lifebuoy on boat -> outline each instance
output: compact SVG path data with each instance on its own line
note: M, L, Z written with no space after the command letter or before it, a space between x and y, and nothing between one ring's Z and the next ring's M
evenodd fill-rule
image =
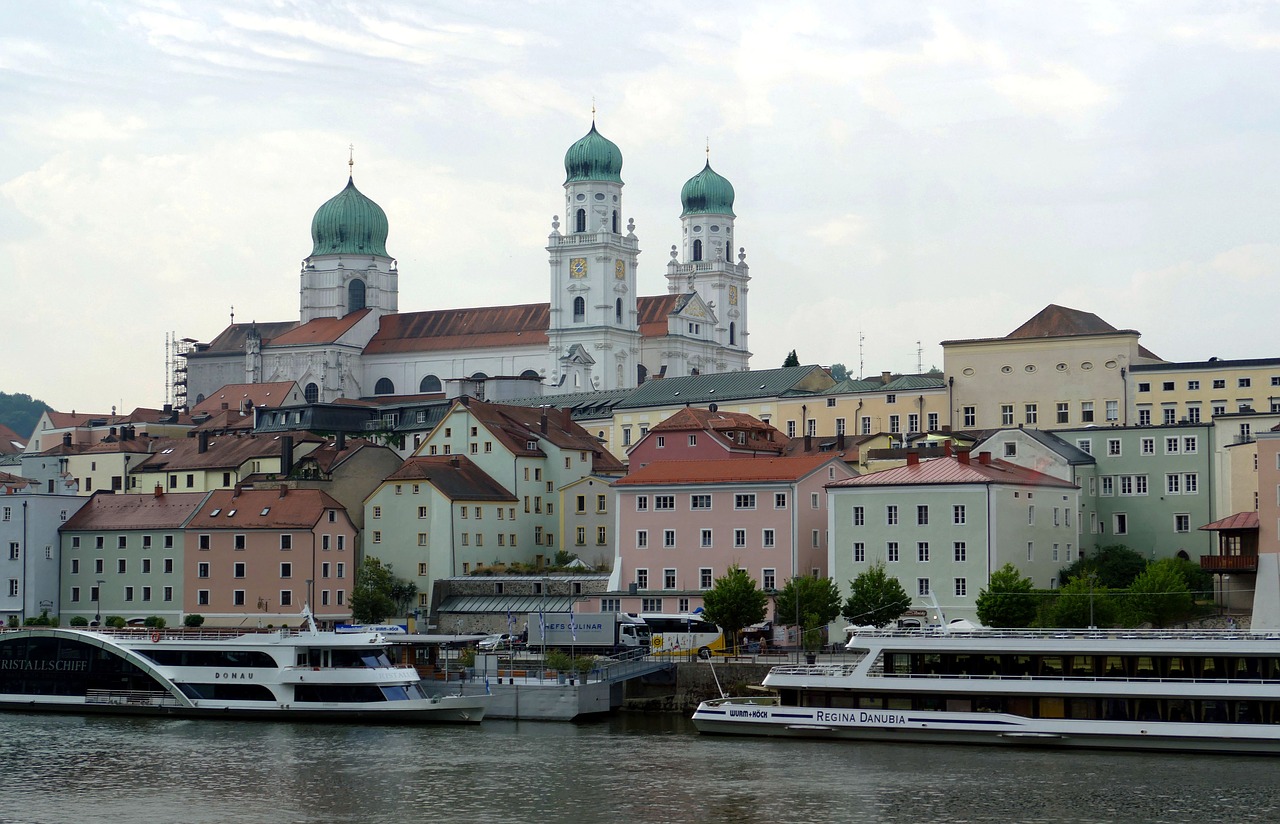
M153 632L151 635L151 641L154 643L158 643L161 639L161 634L158 632Z

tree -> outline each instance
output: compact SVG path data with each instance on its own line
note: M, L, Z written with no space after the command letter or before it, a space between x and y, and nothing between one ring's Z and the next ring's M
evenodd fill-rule
M801 366L797 353L794 348L786 357L782 366L785 367Z
M54 411L49 405L26 394L20 393L13 394L0 392L0 424L7 426L24 439L33 432L43 412Z
M1149 565L1134 581L1129 588L1128 607L1136 623L1150 622L1157 628L1186 617L1194 610L1194 601L1185 581L1174 559L1163 559Z
M989 627L1006 628L1024 628L1030 625L1036 616L1037 606L1036 600L1032 595L1032 581L1022 575L1012 563L1008 563L991 574L989 588L983 589L976 600L977 615L982 624Z
M418 590L415 584L395 576L390 564L383 564L377 557L367 557L359 568L350 600L353 619L359 623L382 623L388 616L405 614Z
M790 579L778 594L775 606L775 621L781 625L795 626L799 619L802 644L808 649L815 649L821 645L821 629L834 620L841 613L841 597L837 583L829 577L796 576Z
M1069 581L1059 590L1056 598L1045 607L1038 622L1043 626L1077 628L1096 626L1110 626L1117 623L1118 610L1115 598L1111 590L1097 585L1087 577L1078 577Z
M729 567L725 575L716 579L713 588L705 593L703 598L705 618L721 627L736 648L739 634L745 628L762 621L766 614L768 596L758 588L756 581L743 569L736 564Z
M848 378L849 376L848 368L842 363L833 363L830 367L830 373L833 379L837 381L842 381Z
M1123 589L1128 587L1147 565L1147 561L1141 554L1123 545L1109 545L1100 548L1091 555L1077 560L1060 571L1059 580L1065 582L1092 572L1096 574L1096 585L1114 589Z
M909 609L911 600L897 579L888 575L883 562L878 562L850 582L851 596L844 602L842 613L845 618L855 625L869 625L881 628L893 622Z
M1212 575L1198 564L1185 558L1173 557L1166 559L1168 564L1177 570L1184 580L1194 598L1212 598L1214 591Z

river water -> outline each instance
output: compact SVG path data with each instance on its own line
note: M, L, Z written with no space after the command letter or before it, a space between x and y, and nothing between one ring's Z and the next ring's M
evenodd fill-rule
M280 723L0 714L0 821L37 823L266 822L629 822L1073 822L1096 821L1152 822L1275 821L1280 817L1280 758L1176 755L701 737L684 718L628 714L580 724L488 721L478 727L362 727Z

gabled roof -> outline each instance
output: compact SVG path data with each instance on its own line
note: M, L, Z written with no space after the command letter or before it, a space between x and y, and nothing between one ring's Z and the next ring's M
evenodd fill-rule
M836 383L824 369L814 365L763 370L743 371L648 380L636 389L627 399L618 405L618 409L680 405L706 405L713 402L719 402L777 397L791 391L798 391L804 394L827 390Z
M23 451L21 447L25 445L26 439L22 438L13 430L4 424L0 424L0 454L16 454Z
M314 489L295 489L282 486L277 488L214 490L200 507L189 523L189 528L206 529L288 529L311 528L321 520L327 510L346 510L343 505L323 491Z
M355 311L339 318L327 317L314 319L279 335L271 340L271 346L299 346L328 344L336 342L373 310L366 308Z
M156 439L148 438L140 440L131 438L126 440L112 439L106 439L83 448L78 454L84 455L91 454L149 454L155 447L155 443L171 443L170 439Z
M246 401L251 407L262 406L276 408L286 403L302 401L301 396L291 398L290 395L296 391L296 383L292 381L249 384L228 384L211 393L190 411L193 416L204 414L212 415L223 409L238 411Z
M838 460L835 455L824 454L793 457L775 457L747 459L655 461L616 481L615 486L740 483L796 482L830 462Z
M385 479L384 483L423 481L429 483L443 495L451 500L516 502L517 498L489 475L463 455L413 457L406 460L402 466Z
M683 305L682 294L670 294L637 298L637 311L639 331L642 337L647 338L661 337L669 333L668 323L670 315Z
M514 454L524 456L546 456L540 446L529 449L529 443L544 439L560 449L592 452L592 471L622 471L623 467L620 461L602 447L600 442L573 420L567 410L547 410L536 408L487 403L468 398L457 402L458 406L464 407ZM545 414L546 423L544 432L543 419Z
M721 410L712 411L707 408L687 407L679 410L650 429L651 432L672 431L754 431L764 433L780 433L776 428L747 413L730 412Z
M1054 487L1076 489L1076 485L1043 473L1021 467L1001 459L994 459L984 465L978 455L970 455L967 463L958 456L930 458L918 463L866 474L826 485L830 487L899 486L962 484L1006 484Z
M60 527L60 531L101 529L106 530L173 529L181 528L210 493L201 492L146 494L114 494L98 492Z
M1260 520L1258 511L1243 511L1200 527L1199 530L1210 531L1243 530L1258 530L1260 526Z
M61 429L84 426L95 420L101 420L111 423L121 420L121 416L114 416L106 414L64 413L50 410L45 413L54 429Z
M940 389L946 386L945 378L939 375L934 376L926 375L903 375L880 387L880 391L895 392L928 389Z
M242 354L250 332L255 331L261 337L264 347L274 339L299 325L299 321L284 321L279 322L231 324L208 344L198 345L196 349L186 354L187 358L199 358L203 356L209 356L233 354Z
M1095 314L1054 304L1050 304L1015 330L1005 337L1011 339L1052 337L1105 334L1120 331Z
M0 488L5 494L26 488L32 484L33 482L23 477L6 472L0 472Z
M243 436L225 435L209 437L207 451L199 452L199 438L161 439L154 441L154 452L135 467L134 472L170 472L192 470L234 469L255 458L280 457L282 452L282 435ZM295 449L301 444L324 442L321 438L302 433L293 436Z
M364 449L384 450L388 452L393 452L389 448L361 438L351 438L346 440L344 449L338 451L336 441L330 441L317 448L298 461L298 463L312 462L316 464L322 473L329 473Z
M1018 432L1034 440L1053 452L1059 455L1070 465L1091 465L1096 463L1094 456L1069 443L1054 433L1032 428L1002 428L989 431L981 440L982 445L996 437L1006 433Z

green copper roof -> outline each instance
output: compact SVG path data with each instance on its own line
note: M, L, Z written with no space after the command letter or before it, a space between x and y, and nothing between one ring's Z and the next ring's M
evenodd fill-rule
M618 146L597 132L594 121L588 134L573 144L568 150L565 157L566 183L578 181L601 181L622 183L620 175L622 164L622 156Z
M388 220L382 208L361 193L350 177L347 186L337 195L322 205L316 212L312 222L313 255L328 254L366 254L388 256L385 246L388 230Z
M735 193L732 184L725 178L717 173L711 168L708 160L703 170L686 182L681 192L681 199L683 207L682 217L694 214L716 214L734 216L733 207Z

